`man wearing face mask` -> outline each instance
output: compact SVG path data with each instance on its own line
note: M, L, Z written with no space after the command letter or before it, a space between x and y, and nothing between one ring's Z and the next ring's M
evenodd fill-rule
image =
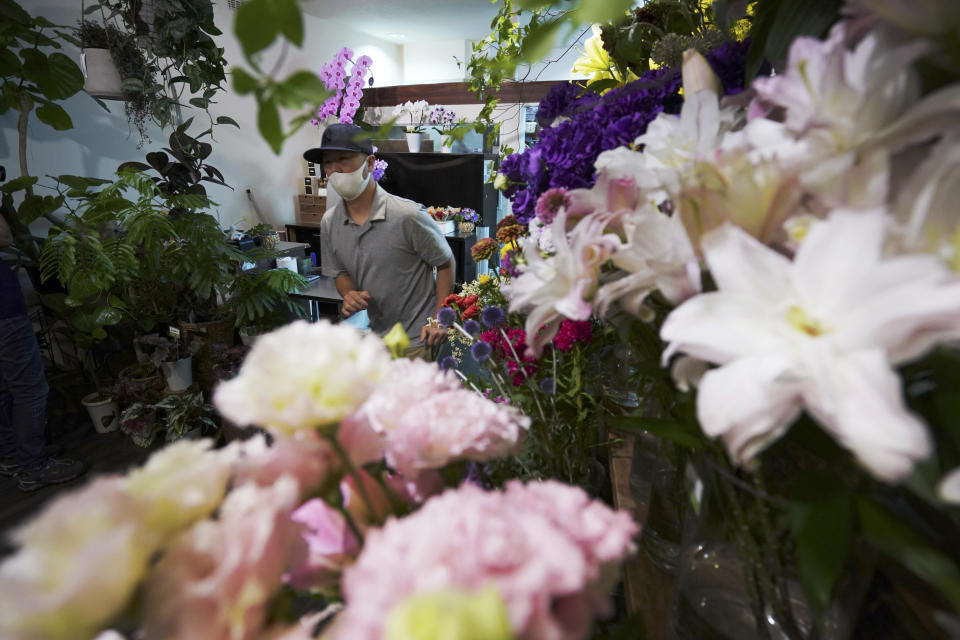
M432 359L435 349L447 338L445 329L428 325L453 287L454 259L449 245L422 205L387 193L371 177L375 159L369 140L359 138L363 131L353 124L332 124L324 131L320 147L305 151L304 159L322 165L328 184L343 200L326 211L321 221L321 264L324 275L332 277L343 299L343 313L348 316L363 309L367 310L372 330L382 336L400 321L411 341L406 356Z

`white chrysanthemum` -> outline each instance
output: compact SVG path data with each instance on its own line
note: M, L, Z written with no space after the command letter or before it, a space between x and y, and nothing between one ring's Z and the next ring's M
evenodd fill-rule
M298 430L333 425L360 406L376 386L386 378L390 360L389 353L378 336L363 333L346 325L333 325L325 321L314 323L297 321L260 338L247 357L237 377L220 385L213 396L218 409L226 418L239 425L254 424L285 433L292 433Z

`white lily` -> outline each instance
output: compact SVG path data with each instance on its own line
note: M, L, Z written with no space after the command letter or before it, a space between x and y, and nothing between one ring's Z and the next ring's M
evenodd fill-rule
M954 270L960 271L960 222L957 215L957 204L960 200L960 135L953 135L946 138L935 146L924 161L917 166L910 178L899 191L894 207L894 214L902 226L901 250L922 251L936 253L949 262Z
M722 438L732 458L740 464L749 461L788 429L802 408L807 410L841 445L851 451L872 474L891 483L904 479L916 461L928 456L932 447L925 426L906 410L901 395L900 382L892 367L923 354L939 341L960 334L960 278L933 255L910 255L882 258L886 219L882 211L837 211L827 220L813 223L792 262L733 225L725 225L703 238L704 255L719 290L689 299L668 316L660 335L670 343L665 356L680 352L721 366L706 373L701 381L697 401L698 418L707 436Z
M610 304L616 301L628 312L641 317L646 315L641 305L651 292L659 289L668 300L676 304L700 292L700 272L698 260L682 224L677 216L666 216L650 204L624 216L621 221L626 241L612 257L613 265L623 272L623 276L602 285L596 296L596 305L600 314L605 314Z
M634 141L635 146L643 145L643 151L635 162L640 168L638 180L648 189L664 191L651 194L658 202L675 195L679 189L680 173L691 165L696 158L708 156L718 148L725 133L732 129L737 118L738 110L730 107L720 109L717 94L709 89L688 93L679 116L661 112L648 126L646 132Z
M556 253L549 257L542 256L535 241L524 243L523 252L526 263L521 274L502 287L502 291L510 302L510 311L524 311L528 313L525 326L529 348L537 357L545 345L553 338L563 318L581 321L589 318L592 310L591 302L597 290L600 268L619 247L620 242L616 235L603 233L612 215L602 211L592 213L581 219L570 233L566 233L566 212L562 210L550 225L551 237Z
M785 108L784 128L805 147L798 168L805 187L830 207L870 207L883 205L886 196L887 156L894 151L894 142L878 144L876 135L896 122L919 97L919 80L909 65L926 47L921 42L897 46L875 33L867 34L852 51L846 47L847 26L840 22L824 41L803 37L796 39L791 46L787 69L783 74L768 78L759 78L752 83L757 95L749 110L752 120L774 106ZM767 126L764 132L769 135L773 127Z

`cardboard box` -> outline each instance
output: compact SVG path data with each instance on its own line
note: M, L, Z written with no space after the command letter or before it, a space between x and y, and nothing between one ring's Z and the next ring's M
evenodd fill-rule
M311 223L319 223L327 207L325 196L298 195L296 205L296 218L298 222Z

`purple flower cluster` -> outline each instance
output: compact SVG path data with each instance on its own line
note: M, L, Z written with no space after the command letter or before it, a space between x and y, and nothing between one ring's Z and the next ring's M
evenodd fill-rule
M451 128L455 123L456 114L451 110L449 110L441 106L438 106L430 111L428 118L428 124L436 126L438 131L441 132Z
M649 123L661 112L679 113L683 101L679 92L682 82L680 70L665 68L645 72L641 78L621 88L609 91L601 97L578 96L575 85L558 85L544 98L538 110L543 110L543 118L552 122L557 115L567 115L569 119L541 130L537 144L523 152L509 156L503 160L499 171L509 180L503 195L511 199L513 212L521 223L526 224L534 217L538 200L543 193L553 188L572 189L592 187L596 179L594 164L600 152L631 144L635 138L644 133ZM707 58L730 94L742 89L747 43L732 43L716 48Z
M505 195L512 198L512 210L522 224L526 224L534 217L536 204L541 194L551 188L589 188L595 181L594 161L601 152L631 143L661 111L678 113L682 104L678 91L681 85L681 76L677 70L651 70L638 80L619 89L610 91L588 108L571 113L571 118L541 131L538 143L524 152L505 159L500 170L511 183Z
M592 107L600 97L590 90L581 96L583 88L572 82L565 82L554 85L545 97L540 102L536 117L537 121L542 128L547 128L553 123L554 119L560 116L569 116L576 111L583 111Z
M359 107L362 96L363 81L372 63L372 59L368 56L361 56L354 65L350 77L346 73L346 66L353 55L353 51L347 47L343 47L331 61L323 65L320 71L319 76L327 89L336 92L320 106L317 112L317 119L310 121L316 126L326 123L329 118L334 117L338 118L340 123L351 123L356 112Z
M707 60L713 70L721 81L724 91L724 95L734 95L742 92L745 88L745 72L746 60L751 40L747 39L742 42L727 42L708 53ZM759 75L769 75L770 69L768 64L764 63Z

